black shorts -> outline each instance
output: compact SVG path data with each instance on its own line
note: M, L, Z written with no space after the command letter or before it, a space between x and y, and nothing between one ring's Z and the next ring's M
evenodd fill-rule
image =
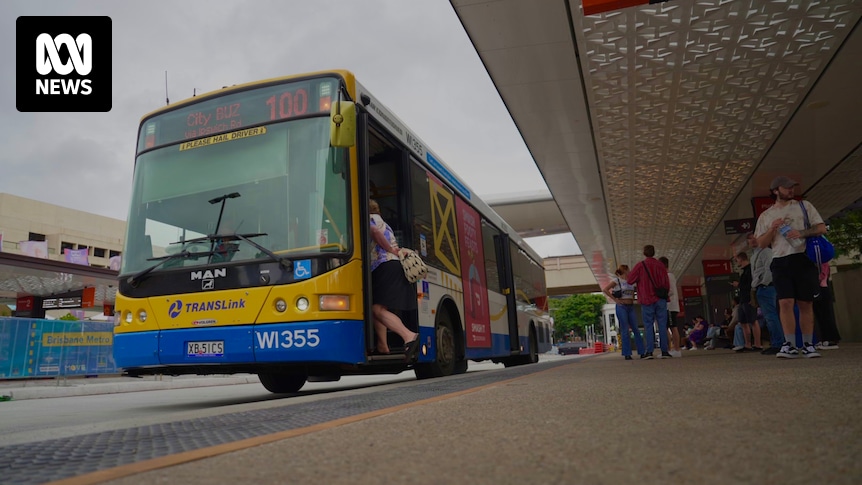
M756 311L754 307L749 303L740 303L736 308L736 317L739 323L748 324L755 323L756 319Z
M668 310L668 323L667 328L671 330L674 326L678 329L681 334L684 334L685 321L678 321L677 316L679 312Z
M773 281L778 299L793 299L803 301L813 301L815 296L819 293L819 267L803 253L796 253L784 257L774 258L770 267L773 277Z

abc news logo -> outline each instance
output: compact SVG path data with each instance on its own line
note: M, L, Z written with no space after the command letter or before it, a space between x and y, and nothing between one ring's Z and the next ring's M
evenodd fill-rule
M111 60L112 20L106 16L44 17L22 17L17 18L16 29L16 104L19 112L106 112L111 110L112 95Z

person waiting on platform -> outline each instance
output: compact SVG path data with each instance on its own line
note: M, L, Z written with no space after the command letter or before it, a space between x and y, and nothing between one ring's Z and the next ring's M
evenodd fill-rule
M697 343L706 338L707 332L707 325L702 316L698 315L692 320L693 327L690 333L688 334L687 339L690 345L689 350L697 350Z
M603 293L616 304L615 310L620 330L620 341L622 349L622 354L626 360L632 360L632 355L630 331L633 333L639 357L644 355L644 344L639 331L634 309L634 286L626 281L629 271L628 265L620 265L611 280L603 289Z

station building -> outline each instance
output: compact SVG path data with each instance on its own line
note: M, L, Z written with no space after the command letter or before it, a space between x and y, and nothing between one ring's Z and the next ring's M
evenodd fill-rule
M63 308L49 308L60 304L51 297L76 299L75 293L88 288L85 300L94 303L92 307L76 307L90 315L105 313L105 305L112 307L116 291L117 263L122 252L126 221L68 208L6 193L0 193L0 310L14 308L17 316L39 317L64 315L74 308L70 300ZM111 270L112 257L115 264Z

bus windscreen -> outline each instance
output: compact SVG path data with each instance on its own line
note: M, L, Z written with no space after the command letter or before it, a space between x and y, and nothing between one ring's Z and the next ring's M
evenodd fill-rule
M337 92L338 80L330 77L283 83L271 86L234 93L183 106L177 109L144 120L139 135L138 152L155 147L236 130L263 123L288 119L329 112L332 98Z

